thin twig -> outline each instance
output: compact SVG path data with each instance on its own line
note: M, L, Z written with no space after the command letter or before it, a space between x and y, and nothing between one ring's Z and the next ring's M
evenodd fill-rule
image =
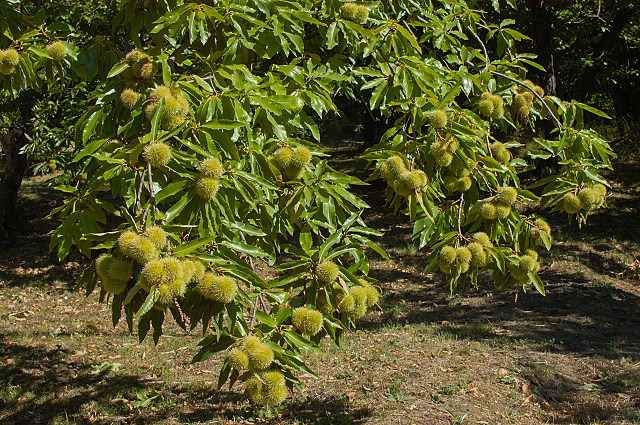
M138 211L140 206L142 190L143 189L143 185L146 173L146 168L143 168L143 171L140 180L139 186L136 195L136 200L134 206L134 212L137 214Z
M369 114L373 122L378 121L378 120L373 114L368 102L365 100L358 86L356 84L355 90L356 94L360 99L362 102L366 107Z
M416 40L416 41L418 44L419 40L414 33L411 28L404 19L402 22L403 25L408 31Z
M426 25L432 24L420 16L418 15L412 15L413 18L418 20L420 22Z
M261 303L262 307L265 312L268 310L268 307L265 302L263 296L262 298L262 294L261 293L258 297Z
M256 316L258 309L258 302L259 300L263 310L263 311L267 312L268 308L262 296L262 294L260 294L255 298L254 303L254 307L252 313L252 315L249 326L250 329L253 328L255 321Z
M248 261L250 266L255 273L255 265L253 259L250 255L247 255ZM240 237L243 242L243 243L247 244L246 239L243 233L243 232L240 231L239 234Z
M489 183L482 173L478 172L478 173L481 177L485 183L486 187L490 194L496 191L491 187Z
M498 76L506 79L515 83L528 90L540 101L547 111L552 119L552 120L561 133L563 129L562 124L551 109L544 100L535 90L524 83L514 78L502 73L495 71L490 71L492 75Z
M547 111L554 122L554 123L561 133L563 129L562 125L551 109L546 103L542 97L534 90L523 82L516 79L505 74L495 71L490 70L490 74L501 77L513 82L527 89L540 101L543 106ZM467 27L467 28L474 36L478 42L482 47L488 67L490 63L490 59L486 47L482 41L479 37L471 28ZM479 70L477 66L471 62L467 61L466 63L473 68L478 71Z
M175 49L171 55L167 60L167 65L170 67L179 55L187 49L191 44L190 42L183 42L179 47Z
M493 158L493 154L492 152L490 143L489 138L489 133L487 133L486 138L485 138L488 151L490 157Z
M155 204L155 194L153 185L152 174L151 164L147 162L147 173L149 186L149 190L151 198L150 200Z
M252 315L249 326L249 329L252 329L254 325L258 306L258 298L261 296L258 296L254 301L254 306L253 310Z
M489 55L486 46L482 41L475 31L472 30L472 28L467 26L467 29L472 33L476 40L481 46L483 51L486 62L486 66L488 67L491 63Z
M254 307L250 323L249 328L252 328L255 322L255 317L257 312L258 306L258 300L262 306L263 310L265 313L268 309L260 293L256 298L254 302ZM254 272L256 271L255 266L254 260L251 256L247 255L248 261L251 268ZM246 244L246 239L243 232L239 232L239 235L242 241Z
M150 163L147 163L146 170L147 168L147 174L149 186L150 197L149 202L146 207L143 214L142 221L146 223L147 214L151 205L153 205L157 213L155 198L155 193L153 185L152 172Z
M459 200L459 207L457 223L458 231L458 239L459 241L462 237L461 223L462 209L464 201L464 193L461 193Z

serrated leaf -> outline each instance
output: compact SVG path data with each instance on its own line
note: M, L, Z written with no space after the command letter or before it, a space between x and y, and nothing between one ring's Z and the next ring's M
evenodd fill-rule
M179 215L182 211L189 203L192 199L192 196L190 192L186 192L180 200L180 201L175 204L166 212L165 216L165 220L168 222L172 221L175 217Z
M92 154L103 146L108 140L106 139L98 139L84 146L73 158L72 163L78 161L83 158Z
M96 126L100 120L102 116L102 110L97 110L93 112L87 121L82 131L82 141L84 145L92 135Z
M262 311L256 311L256 318L268 326L274 328L278 326L278 324L275 319L266 313Z
M253 246L240 242L225 241L220 244L235 251L240 253L245 254L251 257L268 257L269 255L261 249L257 247Z
M135 319L139 319L149 311L152 309L155 302L156 296L156 290L154 287L150 292L142 305L138 311L135 315Z
M180 181L171 183L167 186L155 194L155 200L158 204L163 200L178 193L183 190L192 183L190 180L185 179Z
M234 339L227 335L223 335L218 339L214 336L210 336L204 339L200 344L202 347L198 353L192 358L192 363L203 361L215 354L226 349L235 343L235 339Z
M151 132L151 140L156 142L158 133L160 130L162 117L165 105L164 97L157 103L157 108L152 119Z
M178 246L173 249L173 256L178 257L184 256L216 240L216 236L214 235L207 237L195 240L185 243Z
M108 79L118 75L128 69L130 65L125 62L119 62L114 65L111 69L107 75Z

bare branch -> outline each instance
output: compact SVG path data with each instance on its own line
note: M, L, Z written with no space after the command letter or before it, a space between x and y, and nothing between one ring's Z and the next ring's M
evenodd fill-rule
M143 189L143 185L146 174L146 168L143 168L142 174L140 180L140 181L136 195L136 198L134 206L134 212L136 215L140 206L142 189Z

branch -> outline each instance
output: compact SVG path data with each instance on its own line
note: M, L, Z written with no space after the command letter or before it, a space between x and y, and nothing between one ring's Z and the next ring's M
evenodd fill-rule
M151 165L150 163L147 163L147 171L149 186L149 190L151 198L151 200L155 206L155 194L153 186L152 174Z
M177 57L178 56L192 44L189 42L183 42L179 47L175 49L171 55L167 60L167 65L170 67L175 61Z
M489 193L491 194L495 191L491 185L489 183L485 177L482 173L478 172L478 173L483 180L486 186Z
M143 213L142 221L146 223L146 219L150 206L152 205L156 208L155 198L155 194L153 186L152 174L151 167L150 163L147 163L146 169L148 178L150 197L149 203L147 205Z
M492 75L501 77L515 83L531 92L541 103L548 113L557 128L561 133L563 130L562 124L551 108L550 108L541 96L537 94L534 90L523 82L515 78L509 76L500 72L489 70ZM467 61L466 64L475 70L480 72L480 70L476 65L471 62Z
M251 319L250 320L249 329L252 329L254 325L258 306L258 298L261 296L259 296L255 298L254 303L254 307L252 313Z
M248 261L250 266L255 273L255 265L253 259L250 255L247 255ZM245 236L244 236L243 232L239 232L239 235L243 243L247 244Z
M368 112L371 118L374 122L378 121L373 114L368 102L365 100L358 86L355 86L355 91L357 95L360 99L362 103L366 106Z
M461 193L459 200L459 208L457 221L458 233L458 239L459 241L462 237L461 222L462 209L464 201L464 193Z
M477 42L481 45L484 55L486 62L486 66L488 67L491 63L487 48L475 31L473 31L471 27L466 27L473 35Z
M491 148L489 137L489 135L488 133L485 139L487 147L488 152L490 157L493 158L493 154Z
M552 120L560 132L562 132L563 128L562 124L551 109L540 95L539 95L530 87L524 83L514 78L502 73L495 71L490 71L492 75L498 76L504 78L517 84L525 88L531 92L542 104L549 114Z
M136 195L136 198L134 206L134 214L137 214L139 207L140 207L141 195L143 187L144 180L146 172L146 168L143 168L143 170L138 188Z
M262 294L260 294L255 298L254 303L254 307L252 312L252 316L250 320L249 329L253 328L253 327L255 323L255 319L258 308L258 302L259 300L264 312L265 310L265 313L268 309L262 297Z
M536 93L532 88L520 81L514 78L502 73L495 71L490 70L491 75L499 76L515 83L525 88L531 92L542 104L549 114L557 128L562 132L563 128L561 123L551 109L546 103L543 98ZM487 63L487 67L490 63L490 59L486 47L482 41L479 37L471 28L467 27L467 28L474 36L478 42L482 47ZM479 71L478 67L471 62L467 61L466 63L477 71Z

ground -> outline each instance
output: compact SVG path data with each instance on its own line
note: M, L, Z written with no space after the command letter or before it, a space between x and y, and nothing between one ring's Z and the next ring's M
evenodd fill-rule
M525 424L640 424L640 296L639 273L640 243L638 202L640 198L639 162L626 160L617 163L607 209L595 213L581 230L561 216L552 220L555 244L551 252L543 255L541 276L548 290L545 298L534 292L495 292L487 285L451 296L440 274L422 274L426 256L411 242L409 221L384 209L380 182L362 193L373 207L366 218L370 225L387 233L380 241L392 260L374 259L371 273L384 293L379 307L359 322L359 330L348 334L341 348L326 344L326 353L309 359L320 380L304 377L305 395L297 393L282 406L269 410L253 408L242 396L242 387L215 392L219 358L191 365L200 335L170 325L156 347L149 339L140 344L122 322L113 329L108 305L98 303L98 297L74 290L74 281L85 262L78 256L61 265L47 251L47 233L56 221L45 214L59 200L43 178L28 179L21 193L23 215L31 230L0 250L0 424L154 424ZM362 163L354 160L354 144L333 145L334 166L364 176Z

